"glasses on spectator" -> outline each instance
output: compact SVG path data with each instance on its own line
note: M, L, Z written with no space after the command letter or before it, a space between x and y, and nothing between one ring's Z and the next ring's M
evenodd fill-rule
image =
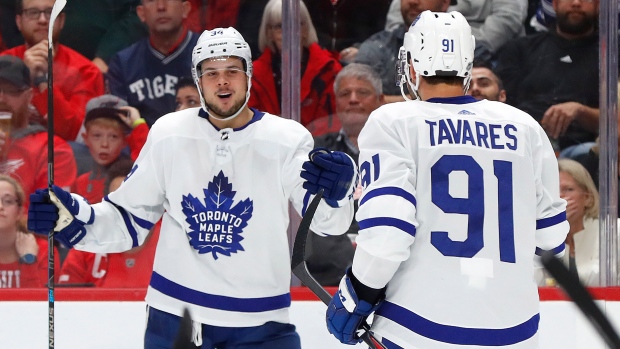
M24 89L12 88L0 88L0 95L12 97L17 97L22 94L25 90Z
M42 10L37 8L33 8L23 9L22 11L22 15L29 19L34 20L39 19L42 13L48 21L51 17L52 9L51 7L48 8Z
M149 6L157 3L162 0L143 0L143 4ZM177 2L184 2L188 0L163 0L166 4Z
M0 202L2 205L3 206L14 206L19 204L19 201L15 198L7 195L8 196L6 196L0 198Z
M245 71L242 69L234 67L229 68L211 69L207 69L200 75L204 77L208 80L214 81L219 79L222 76L229 79L233 79L245 75Z
M596 0L579 0L580 2L587 3L592 3ZM560 2L569 3L571 3L576 0L560 0Z

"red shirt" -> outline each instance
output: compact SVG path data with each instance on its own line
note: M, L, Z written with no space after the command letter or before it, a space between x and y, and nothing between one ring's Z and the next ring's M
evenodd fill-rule
M142 148L146 142L147 137L149 132L149 129L146 122L135 127L131 132L126 138L126 140L129 146L131 154L130 155L132 160L136 160Z
M78 194L86 199L90 203L92 204L101 202L103 198L105 189L105 182L106 178L105 174L96 178L90 178L94 177L93 172L94 171L90 171L81 175L77 177L73 184L71 188L71 192Z
M48 244L46 239L35 237L39 248L36 262L32 264L22 264L17 261L9 264L0 264L0 288L39 288L46 287L48 280ZM55 282L58 282L59 276L58 270L60 266L59 254L55 247L54 259L55 273Z
M23 208L27 208L29 204L29 195L37 189L48 187L48 180L47 133L41 130L36 130L41 126L30 126L24 129L13 132L12 136L17 137L10 140L6 161L0 163L0 173L7 174L16 179L22 186L26 195ZM68 191L76 178L77 168L72 150L68 143L55 135L54 140L54 183Z
M93 253L75 250L70 250L63 264L59 280L61 284L82 283L93 283L96 287L119 288L129 288L134 287L145 288L149 285L157 242L159 237L160 223L154 226L150 237L143 245L133 250L121 253Z
M335 113L335 96L333 88L335 77L342 68L339 62L334 59L328 51L321 48L317 43L309 45L309 56L307 65L300 82L300 101L301 124L305 126L315 119ZM263 53L253 64L253 71L251 93L248 106L276 115L281 115L281 107L277 98L275 81L272 70L272 59L273 53L267 48Z
M73 141L77 136L84 118L86 104L90 99L104 94L104 82L102 73L92 62L77 52L65 46L58 44L53 64L54 124L54 133L67 141ZM40 92L38 88L34 88L32 102L41 115L47 118L48 108L48 90ZM23 59L26 48L25 44L3 51L0 55L12 55Z

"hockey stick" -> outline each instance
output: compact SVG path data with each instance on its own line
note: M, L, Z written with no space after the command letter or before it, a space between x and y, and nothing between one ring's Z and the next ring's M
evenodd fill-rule
M53 92L53 27L56 19L66 4L66 0L55 0L49 22L48 35L48 111L47 123L48 131L47 137L48 145L48 190L52 191L52 187L54 183L54 174L53 170L54 158L54 129L53 125L54 115ZM54 283L55 278L54 263L54 232L52 228L48 235L48 327L49 349L54 348L54 336L55 332L54 317L54 298L55 294Z
M571 273L550 251L546 251L541 257L542 262L545 268L554 278L575 303L598 332L603 338L609 347L613 349L620 349L620 338L608 319L594 302L591 296L576 276Z
M323 190L321 189L312 200L305 213L301 221L295 238L291 260L291 266L293 274L317 296L324 304L328 305L332 299L332 295L327 292L313 277L308 271L305 256L306 244L312 219L323 195ZM386 347L375 338L370 331L370 327L366 321L362 325L363 332L359 337L372 349L386 349Z

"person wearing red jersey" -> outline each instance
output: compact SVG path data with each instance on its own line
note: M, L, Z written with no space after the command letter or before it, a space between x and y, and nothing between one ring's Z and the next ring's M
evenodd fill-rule
M23 212L24 196L24 191L16 180L6 175L0 175L0 288L38 288L45 287L48 280L47 268L48 250L47 240L36 237L27 231L20 220ZM55 265L60 266L58 253L55 253Z
M338 61L334 59L330 53L319 46L316 31L305 4L300 1L299 8L301 20L301 53L300 108L300 123L305 126L314 120L335 113L335 99L333 84L336 76L342 67ZM265 8L261 25L259 29L259 46L263 53L253 64L254 71L252 77L249 106L275 115L281 115L282 77L281 73L282 31L282 0L271 0Z
M48 143L47 132L43 126L29 124L29 105L33 93L30 84L30 72L27 66L19 58L11 56L0 56L0 112L7 112L12 114L10 135L0 131L0 146L5 157L0 160L0 173L6 174L16 179L20 184L26 194L32 193L38 188L48 186ZM65 188L70 188L76 177L76 163L70 145L59 137L54 136L54 180L56 185ZM29 199L28 194L24 201L24 207L28 207Z
M63 27L65 18L62 12L54 22L53 34L54 48L53 52L54 78L53 94L54 98L54 115L55 119L54 130L55 134L67 141L73 141L78 134L83 119L85 105L89 99L104 94L104 82L102 73L93 63L77 52L63 45L57 44L60 33ZM30 70L30 78L33 89L32 103L41 115L47 117L48 109L47 72L48 66L48 42L47 37L51 11L55 0L23 0L16 3L16 23L25 40L25 44L3 51L1 55L10 55L18 57L23 60Z

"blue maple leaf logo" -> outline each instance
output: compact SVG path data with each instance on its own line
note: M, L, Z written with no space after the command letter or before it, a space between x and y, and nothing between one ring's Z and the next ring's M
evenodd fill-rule
M214 259L218 260L218 254L229 256L233 253L244 250L240 242L244 239L241 235L253 213L253 202L249 198L239 201L233 206L235 191L221 170L204 191L204 203L198 198L190 194L183 197L182 207L189 227L188 233L190 245L201 254L212 253Z

